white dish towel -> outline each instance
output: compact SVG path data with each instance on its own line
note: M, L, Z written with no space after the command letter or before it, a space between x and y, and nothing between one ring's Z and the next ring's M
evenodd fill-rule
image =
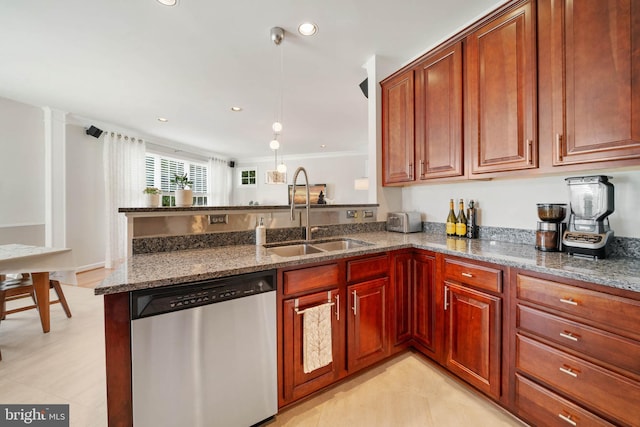
M303 367L304 373L309 373L319 368L326 366L332 362L332 320L331 303L326 303L321 305L303 310Z

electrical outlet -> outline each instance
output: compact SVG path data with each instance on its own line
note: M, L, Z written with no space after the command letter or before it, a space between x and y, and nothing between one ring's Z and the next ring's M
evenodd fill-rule
M209 224L227 224L228 222L228 215L226 214L216 214L214 215L209 215Z
M365 210L363 212L363 218L373 218L374 214L373 215L373 211Z
M357 218L358 216L358 211L354 210L347 210L346 213L347 218Z

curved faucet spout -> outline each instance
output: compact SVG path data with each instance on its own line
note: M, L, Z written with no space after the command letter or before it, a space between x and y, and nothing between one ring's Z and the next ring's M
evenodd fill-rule
M295 221L295 213L294 213L296 205L295 202L295 196L297 180L298 176L301 172L304 174L305 186L306 202L304 206L306 213L306 230L305 239L308 240L311 238L311 230L309 218L310 218L309 212L310 210L310 197L308 175L306 170L302 167L298 167L294 173L293 178L293 183L290 196L290 215L291 221Z

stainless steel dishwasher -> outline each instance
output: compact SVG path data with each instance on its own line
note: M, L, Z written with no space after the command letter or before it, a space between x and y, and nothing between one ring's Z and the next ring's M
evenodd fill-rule
M134 291L131 295L131 329L133 421L135 427L213 426L244 427L260 423L277 413L276 317L275 271L268 271L162 288Z

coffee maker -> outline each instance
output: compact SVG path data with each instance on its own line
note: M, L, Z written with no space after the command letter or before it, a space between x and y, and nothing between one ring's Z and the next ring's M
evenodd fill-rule
M537 222L536 239L535 249L547 252L556 252L562 250L562 237L565 230L566 224L564 220L566 216L567 205L558 203L537 203L538 216L541 221Z
M610 244L613 239L613 232L610 228L608 216L614 212L614 187L609 181L609 177L601 175L591 176L566 178L569 189L571 212L567 229L564 233L562 242L565 247L567 253L574 255L581 255L593 258L605 258L608 254Z

